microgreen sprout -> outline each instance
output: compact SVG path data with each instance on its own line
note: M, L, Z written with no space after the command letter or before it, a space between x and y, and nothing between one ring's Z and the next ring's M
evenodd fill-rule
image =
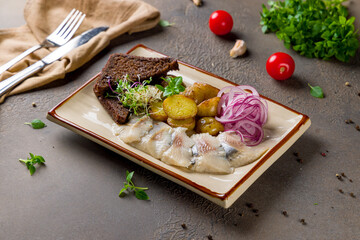
M116 97L123 106L128 108L132 112L136 115L149 114L149 104L153 102L161 100L161 92L154 86L149 85L152 79L141 81L141 83L139 79L136 83L130 79L127 74L123 79L118 80L116 88L114 89L111 87L110 80L108 82L112 91L112 94L107 93L106 97Z

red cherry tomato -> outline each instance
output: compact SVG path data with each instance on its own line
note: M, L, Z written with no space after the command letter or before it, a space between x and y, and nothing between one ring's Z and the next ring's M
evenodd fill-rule
M272 54L268 59L266 65L266 69L269 75L273 78L277 80L285 80L291 77L295 69L295 63L292 57L289 55L285 53L281 52L279 52Z
M209 27L212 32L217 35L223 35L228 34L231 30L233 26L233 20L231 16L228 12L221 10L217 10L210 15L209 23Z

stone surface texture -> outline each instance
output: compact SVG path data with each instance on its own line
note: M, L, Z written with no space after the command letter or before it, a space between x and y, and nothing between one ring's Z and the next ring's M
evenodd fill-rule
M209 239L268 239L360 239L360 131L355 130L355 125L360 125L360 51L350 63L305 58L284 47L274 34L263 35L259 23L262 0L245 1L231 0L222 1L204 0L203 6L197 7L189 0L144 0L159 9L164 19L176 24L167 28L157 27L149 31L120 37L91 61L62 80L40 89L8 98L0 108L0 239ZM145 169L101 146L47 120L46 115L49 110L101 70L111 53L125 52L139 43L240 84L253 85L260 93L309 116L312 121L310 129L239 198L229 209L224 209L180 186ZM268 56L279 51L290 53L296 63L295 75L291 80L280 82L271 79L266 72L265 65ZM25 23L22 15L26 0L0 0L0 28L6 28L20 26ZM208 16L217 9L224 9L232 14L234 21L232 33L226 37L215 36L208 28ZM126 170L135 171L134 180L137 185L149 187L150 201L141 201L130 195L120 200L118 193L124 182ZM34 175L30 176L28 170L17 159L27 157L29 152L44 156L47 166L39 167ZM248 52L244 57L233 59L229 57L229 51L239 37L247 42ZM307 83L322 86L326 96L323 100L311 97ZM351 0L350 14L356 17L356 28L360 28L360 0ZM38 117L48 125L45 129L35 130L23 123ZM347 177L341 181L335 176L344 172ZM345 119L352 119L355 124L345 124ZM299 152L299 157L294 156L293 152ZM345 82L349 82L351 86L345 86ZM36 103L37 107L32 107L32 102ZM306 224L300 223L303 218ZM350 196L351 191L356 197ZM304 161L300 164L298 158Z

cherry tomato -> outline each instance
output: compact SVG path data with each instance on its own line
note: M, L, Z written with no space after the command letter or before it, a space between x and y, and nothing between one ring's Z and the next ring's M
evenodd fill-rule
M233 20L231 16L228 12L221 10L217 10L210 15L209 23L209 27L212 32L217 35L223 35L228 34L231 30L233 26Z
M291 77L295 69L295 63L292 57L289 55L285 53L281 52L279 52L272 54L268 59L266 65L266 69L269 75L276 80L285 80Z

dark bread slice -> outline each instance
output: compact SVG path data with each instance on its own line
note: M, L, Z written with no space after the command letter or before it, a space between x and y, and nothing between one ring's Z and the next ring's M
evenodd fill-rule
M115 122L121 124L127 122L128 119L130 114L130 111L121 104L119 102L117 98L106 98L103 96L99 96L98 99L99 101L112 118ZM100 80L100 76L98 76L95 81L96 81Z
M117 53L110 55L109 59L107 62L100 75L100 80L97 81L94 87L94 91L97 97L102 96L106 93L110 91L109 84L109 80L112 87L116 89L117 82L119 79L123 79L127 74L132 81L141 81L146 80L152 77L153 81L155 82L161 78L166 76L167 72L173 70L178 70L178 65L177 61L171 58L150 58L135 56L120 53Z
M173 70L178 70L178 65L177 61L171 58L148 58L117 53L111 55L101 73L97 79L93 90L100 102L116 123L122 124L128 121L130 111L126 108L115 98L105 98L106 93L112 94L109 85L109 83L114 90L117 85L117 81L124 78L127 74L132 81L140 81L147 80L151 77L154 82L160 82L160 77L165 77L168 71Z

